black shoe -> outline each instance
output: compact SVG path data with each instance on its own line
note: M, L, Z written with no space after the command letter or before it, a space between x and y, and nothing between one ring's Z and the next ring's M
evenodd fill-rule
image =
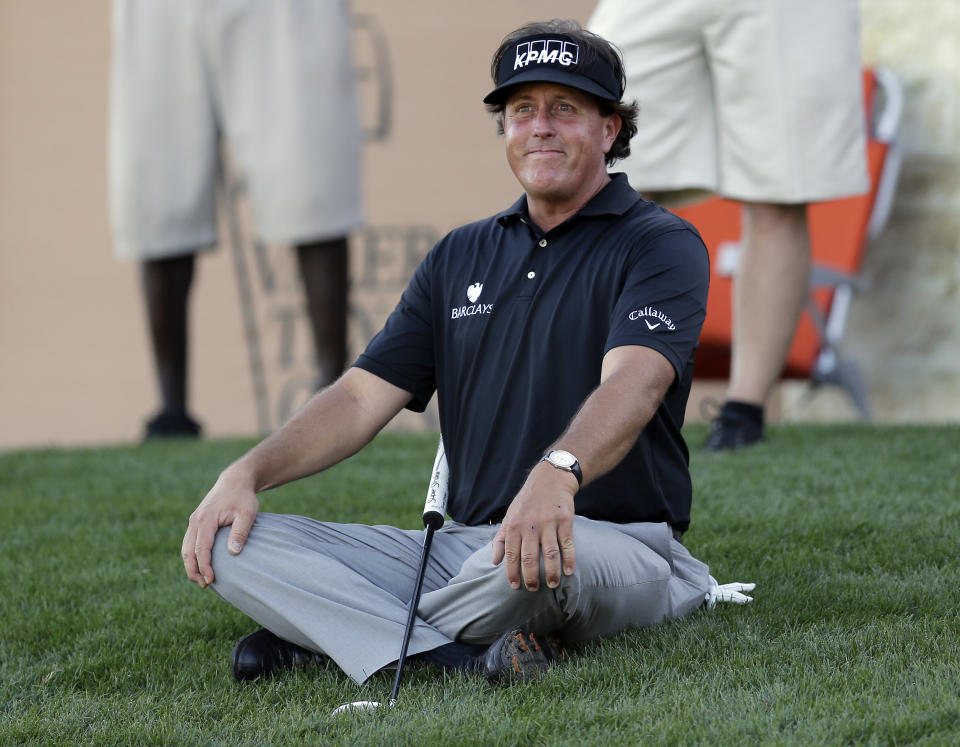
M162 411L146 423L144 440L171 437L188 437L195 438L200 436L202 430L200 425L185 413Z
M705 445L706 451L715 452L739 449L763 440L763 408L745 403L727 402L723 406L716 418L712 421Z
M558 638L554 635L541 636L539 642L536 636L519 627L504 634L487 649L486 653L480 656L478 670L489 681L494 683L506 680L527 680L543 674L551 664L559 660L563 655L563 649Z
M232 671L236 681L248 681L263 676L269 676L280 670L288 668L302 668L313 662L320 662L328 659L325 655L314 652L280 638L266 629L260 629L242 638L236 645L232 654Z

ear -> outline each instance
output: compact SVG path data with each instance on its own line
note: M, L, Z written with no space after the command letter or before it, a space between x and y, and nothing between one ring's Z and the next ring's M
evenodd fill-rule
M617 114L612 114L605 118L604 127L604 147L603 152L608 153L616 139L622 126L622 118Z

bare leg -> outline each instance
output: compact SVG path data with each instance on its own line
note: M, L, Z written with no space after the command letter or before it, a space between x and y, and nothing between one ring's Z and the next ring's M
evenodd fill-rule
M762 406L779 377L807 296L811 259L805 205L781 205L744 203L744 240L734 292L732 359L728 399Z
M297 251L301 274L303 279L308 313L311 324L320 378L318 385L322 387L332 383L343 371L346 366L348 269L347 238L339 238L299 245Z
M147 425L147 437L162 435L197 435L200 427L187 416L187 302L194 274L195 257L191 254L166 259L146 261L141 264L141 280L149 327L150 338L161 401L161 413Z
M731 375L726 402L711 427L706 446L709 451L720 451L747 446L762 439L764 417L763 406L781 372L807 297L811 257L805 205L787 205L744 203L744 227L740 261L734 289L733 334L731 356Z

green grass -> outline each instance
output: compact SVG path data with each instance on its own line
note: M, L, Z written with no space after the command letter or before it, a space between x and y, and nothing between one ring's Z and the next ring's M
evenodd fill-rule
M742 453L710 456L699 451L703 429L689 428L695 489L694 522L685 542L720 581L756 581L755 603L746 607L730 606L592 644L536 683L500 689L426 668L410 668L393 711L331 717L332 707L347 701L385 698L393 681L385 672L359 688L333 666L319 666L243 687L232 682L227 661L234 641L255 626L244 616L185 580L178 553L187 517L222 467L251 445L247 442L172 443L139 447L18 452L0 455L0 744L638 744L850 744L960 744L960 633L958 547L960 536L960 427L796 426L773 428L767 443ZM271 510L416 527L435 446L434 436L385 435L348 463L267 495L261 504Z

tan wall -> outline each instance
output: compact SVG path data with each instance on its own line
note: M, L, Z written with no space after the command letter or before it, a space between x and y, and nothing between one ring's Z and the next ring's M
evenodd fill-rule
M109 41L107 0L0 0L0 447L128 441L139 437L144 417L157 405L134 266L112 259L106 220L105 145ZM383 91L392 92L388 137L367 144L365 168L369 227L352 238L353 280L351 345L357 353L392 306L412 267L437 235L455 225L500 210L519 192L505 165L501 145L479 101L488 86L488 56L505 31L527 20L555 16L588 19L594 0L493 0L487 3L419 2L413 19L407 3L356 0L354 10L371 20L357 28L357 44L367 125L373 130L379 121ZM960 414L960 325L960 127L960 7L952 0L863 0L865 57L871 62L889 65L908 86L903 183L888 231L870 251L865 268L873 287L854 306L848 349L865 362L874 405L879 419L957 419ZM271 247L256 255L248 241L245 251L268 396L255 398L232 252L226 247L202 260L193 297L191 402L209 435L251 434L273 425L305 395L310 361L295 276L283 247ZM845 404L828 392L801 406L792 387L784 392L784 415L795 418L843 416ZM390 88L375 71L374 38L383 35L390 64ZM430 425L430 417L406 424Z
M135 267L112 258L106 218L105 144L109 45L109 4L107 0L0 0L0 449L23 445L113 442L139 438L144 417L157 406ZM587 20L593 0L464 3L434 0L412 4L381 0L355 0L354 12L373 19L360 25L356 37L367 125L376 128L384 82L375 69L374 36L383 35L390 64L391 117L389 137L366 147L365 175L369 229L352 238L353 282L351 345L357 353L393 306L414 265L439 234L460 223L497 211L517 197L518 189L509 174L491 122L480 101L488 89L488 57L505 32L527 20L562 15ZM267 252L277 284L267 289L269 272L258 272L252 254L247 256L267 387L266 418L257 413L231 251L224 248L200 261L193 298L191 402L209 435L249 434L274 425L305 393L303 379L310 374L307 341L294 274L284 249L273 247Z

